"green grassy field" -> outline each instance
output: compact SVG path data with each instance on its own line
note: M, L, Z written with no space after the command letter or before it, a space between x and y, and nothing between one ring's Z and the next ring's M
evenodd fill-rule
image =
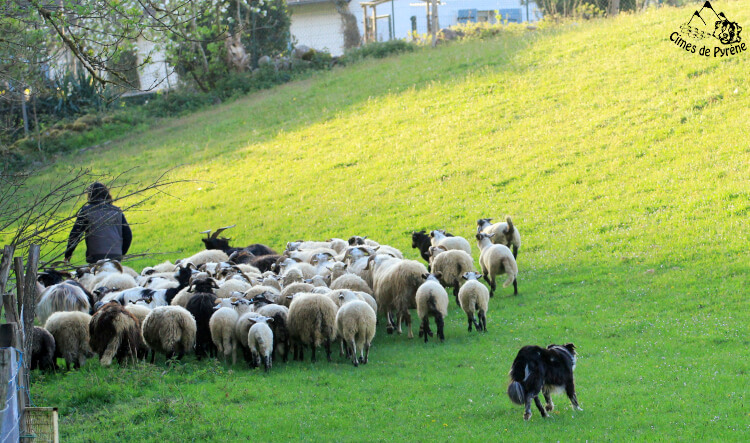
M443 228L471 239L477 218L512 215L524 241L519 254L519 297L508 288L491 300L487 334L467 333L464 314L452 302L443 344L387 335L380 326L368 364L357 369L345 361L277 363L270 374L190 359L169 369L163 363L103 369L93 360L78 372L33 376L32 397L37 405L60 406L62 440L309 440L366 441L381 440L580 441L629 440L746 441L750 433L748 406L749 278L750 149L747 145L750 102L750 54L744 53L728 58L699 57L679 49L668 40L694 9L666 9L484 41L466 42L360 64L266 91L116 141L105 149L65 158L40 173L39 181L52 181L74 166L114 174L138 165L131 178L149 179L174 166L173 178L197 180L171 190L181 201L164 196L130 217L135 237L133 251L173 251L172 260L202 249L198 231L236 223L233 244L264 243L281 250L287 241L365 235L419 257L410 247L411 230ZM557 408L550 419L522 420L522 408L511 404L505 392L511 362L521 345L575 342L580 356L575 376L583 412L573 412L565 396L554 397ZM750 12L739 1L713 5L739 24L750 24ZM137 270L154 260L130 263ZM73 260L84 260L81 246Z

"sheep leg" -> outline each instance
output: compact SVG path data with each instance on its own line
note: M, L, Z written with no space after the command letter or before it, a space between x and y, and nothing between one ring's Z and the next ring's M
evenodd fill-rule
M514 245L512 251L514 259L517 259L518 247Z
M311 351L312 353L311 360L314 364L316 361L316 347L314 343L311 346Z
M490 298L494 297L494 290L495 288L494 277L492 278L492 282L488 276L489 275L485 273L483 276L484 280L490 285Z
M468 328L468 332L471 332L472 330L472 324L476 322L474 322L473 314L471 313L467 313Z
M388 323L387 327L386 328L386 333L390 335L394 333L395 328L393 316L391 311L387 311L386 315Z
M423 330L424 340L426 344L428 341L428 335L431 336L432 334L429 329L429 318L430 317L426 316L422 319L422 325L421 329Z
M153 364L154 364L155 358L155 351L156 350L152 349L150 351L150 363Z
M350 344L351 346L351 353L352 361L355 367L359 367L358 355L357 357L356 347L356 343L353 337Z
M484 312L485 311L480 311L479 314L480 322L482 326L482 330L485 332L487 332L486 321L486 316Z
M458 281L455 281L453 287L453 292L455 299L456 302L459 307L461 307L458 296L459 290L460 290Z
M517 295L518 293L517 284L517 280L515 277L513 282L514 290L514 295Z
M435 316L435 320L437 328L437 335L441 342L445 340L444 333L444 319L442 315L443 314L437 313Z
M332 361L331 354L331 341L330 339L326 339L324 345L327 357L327 361L330 362Z
M264 368L265 372L267 372L271 369L272 361L272 356L268 355L266 356L264 356Z
M122 337L118 334L116 334L109 343L107 347L103 353L100 360L101 365L105 367L111 365L112 361L116 354L120 345Z
M415 336L413 336L411 318L411 316L407 309L404 314L404 318L406 322L406 325L408 329L408 338L411 339Z
M363 364L367 364L368 363L369 351L371 345L370 342L365 342L364 349L364 357Z

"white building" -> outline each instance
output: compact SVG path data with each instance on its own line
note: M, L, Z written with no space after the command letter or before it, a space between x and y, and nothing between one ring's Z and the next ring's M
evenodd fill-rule
M327 50L333 55L341 55L343 51L343 41L340 16L330 0L288 0L287 4L291 13L291 32L297 43L317 49ZM505 20L520 22L538 20L542 16L535 3L530 3L528 8L517 0L441 0L438 9L438 24L441 29L467 21L484 21L497 22L498 14ZM408 38L414 30L421 35L427 32L427 23L426 4L420 0L394 0L376 6L377 24L377 40L386 41L392 38L403 39ZM360 35L364 32L363 9L357 0L352 0L349 4L349 9L357 19ZM372 15L372 11L368 9L368 15Z

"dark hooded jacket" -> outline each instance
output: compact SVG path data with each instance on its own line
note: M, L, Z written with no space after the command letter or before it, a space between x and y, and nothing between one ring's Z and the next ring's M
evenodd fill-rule
M86 255L86 262L92 263L105 259L121 260L123 255L127 254L132 240L132 232L121 209L111 204L112 200L106 187L100 183L94 183L89 190L89 202L79 210L75 223L69 236L67 248L65 252L65 258L69 260L80 241L85 238L87 250Z

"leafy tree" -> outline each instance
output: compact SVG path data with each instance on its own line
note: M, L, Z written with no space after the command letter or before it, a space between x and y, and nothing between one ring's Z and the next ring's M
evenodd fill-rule
M288 50L290 46L290 19L284 0L206 0L210 5L203 15L194 14L191 20L181 25L182 33L173 34L169 48L170 60L183 80L192 80L202 91L208 91L214 88L217 81L231 72L240 72L257 67L259 58L264 55L278 55Z

